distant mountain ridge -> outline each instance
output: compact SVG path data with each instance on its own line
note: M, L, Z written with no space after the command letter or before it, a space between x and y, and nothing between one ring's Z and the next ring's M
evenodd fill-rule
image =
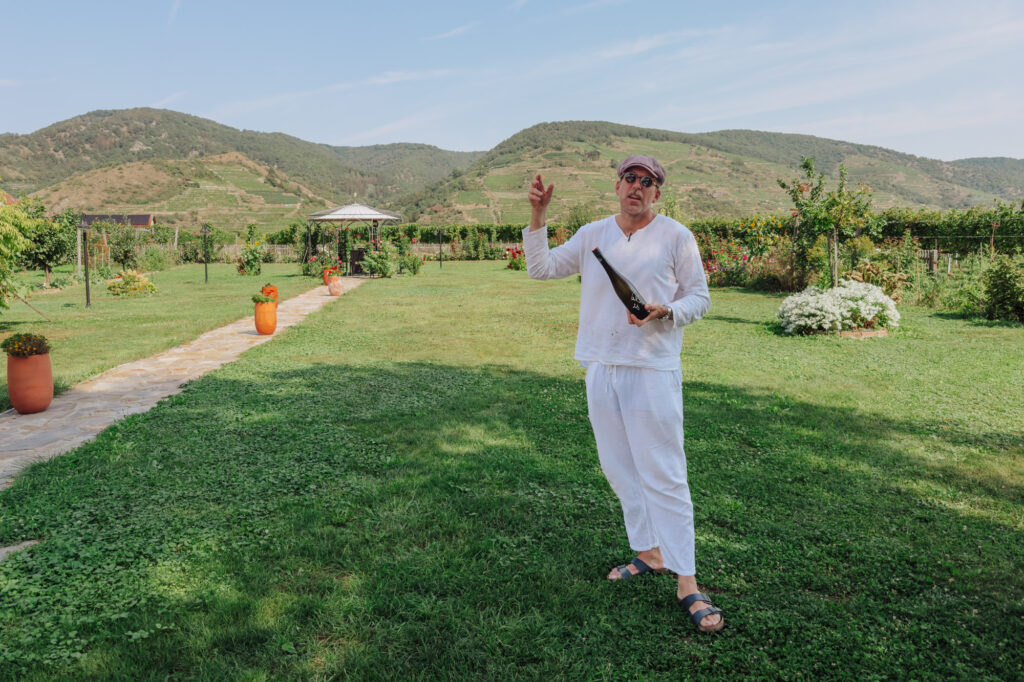
M62 121L27 135L0 134L0 186L14 194L36 192L45 200L92 206L95 211L119 210L148 211L154 206L183 207L176 219L194 222L203 218L203 195L179 181L190 174L205 173L212 177L203 190L222 202L216 214L227 215L230 194L239 205L253 206L263 198L269 208L258 216L295 214L321 202L342 204L353 198L403 213L406 219L427 222L524 222L529 218L524 191L537 171L557 187L551 214L556 223L580 205L599 215L616 210L614 165L630 153L657 155L669 172L665 191L675 193L686 216L731 215L787 211L790 204L775 179L796 177L802 156L814 157L820 170L835 178L840 163L847 165L852 183L864 182L873 190L876 207L897 205L946 209L1024 198L1024 159L976 158L947 162L905 154L888 149L811 136L744 130L686 133L597 121L567 121L536 124L513 135L486 152L455 152L415 143L344 147L313 143L285 134L239 130L206 119L167 110L144 108L93 112ZM117 192L111 188L122 175L99 170L144 162L157 165L145 168L153 187ZM185 163L211 157L217 161L192 169Z
M775 179L796 177L802 157L814 157L819 170L836 179L840 163L847 165L851 183L865 183L873 190L877 207L898 205L944 209L991 203L995 199L1010 201L1024 197L1024 161L1013 159L968 159L951 163L914 156L879 147L803 135L731 129L709 133L685 133L594 121L539 123L512 136L454 175L399 200L408 218L429 222L471 220L515 223L528 219L525 192L532 174L539 172L556 186L554 213L556 222L578 203L588 204L598 215L616 210L613 166L631 153L653 154L665 165L669 175L665 189L676 193L687 216L738 215L789 210L789 199L778 187Z
M368 199L382 201L442 177L474 160L481 153L448 151L424 144L397 144L368 147L336 147L308 142L285 134L238 130L207 119L168 110L142 108L119 110L98 110L62 121L27 135L0 134L0 174L4 187L13 193L30 193L64 180L74 174L108 165L155 159L181 159L238 152L253 160L277 168L317 193L338 201L355 193Z

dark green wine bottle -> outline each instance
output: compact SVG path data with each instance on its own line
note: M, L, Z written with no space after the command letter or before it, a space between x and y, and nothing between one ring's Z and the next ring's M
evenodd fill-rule
M623 276L609 264L603 256L599 248L595 247L593 253L607 273L616 294L631 313L639 319L645 319L651 313L645 307L645 301L630 281Z

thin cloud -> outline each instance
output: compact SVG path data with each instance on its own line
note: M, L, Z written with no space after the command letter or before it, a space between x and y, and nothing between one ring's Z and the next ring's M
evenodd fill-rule
M288 102L373 86L381 86L404 82L429 80L443 77L455 72L451 70L439 69L418 72L412 71L391 71L357 81L343 82L301 91L284 92L256 99L234 102L218 109L210 115L214 117L228 117L273 107Z
M671 46L689 40L719 33L719 31L710 31L706 30L696 31L691 30L653 35L621 43L600 51L597 56L606 59L612 59L644 53L666 46Z
M384 124L362 132L347 136L340 141L338 145L348 145L395 137L395 133L416 128L420 128L445 116L447 112L435 109L420 111L413 115Z
M13 87L19 85L18 81L6 79L0 79L0 87Z
M1013 46L1024 27L1024 22L1007 22L987 26L959 29L919 42L894 43L882 48L855 41L845 42L839 34L834 41L823 35L817 46L800 49L793 43L782 45L776 59L765 61L759 44L749 48L749 52L726 45L709 46L718 68L718 83L703 83L682 69L668 68L663 74L665 86L682 91L700 89L705 96L702 100L677 104L670 102L647 118L651 123L675 128L709 125L734 125L737 120L813 106L856 106L858 100L883 91L907 87L969 63L991 58L992 54ZM796 71L801 78L795 83L790 76Z
M167 22L168 26L173 25L181 6L181 0L173 0L169 11L168 18Z
M173 102L179 99L185 95L187 91L178 91L156 102L151 105L152 108L164 108Z
M383 85L402 82L432 79L447 76L453 72L448 69L438 69L434 70L418 72L402 71L390 71L380 75L369 78L364 82L374 85Z
M889 109L816 120L807 120L786 126L785 132L800 132L819 135L823 131L838 131L852 139L867 139L873 137L884 137L897 139L905 136L931 132L945 132L1016 123L1016 114L1024 104L1020 96L1009 91L977 93L967 101L944 101L902 105Z
M508 10L513 11L519 11L527 4L528 0L517 0L507 7Z
M465 33L472 29L474 25L472 24L468 24L466 25L460 26L444 33L424 38L424 40L442 40L454 37Z
M564 8L561 13L564 15L572 15L586 12L605 7L625 4L626 0L594 0L582 4Z

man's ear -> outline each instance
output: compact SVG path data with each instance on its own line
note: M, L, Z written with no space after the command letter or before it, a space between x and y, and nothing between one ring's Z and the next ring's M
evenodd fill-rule
M655 197L654 198L654 202L657 202L659 199L661 194L660 189L659 187L656 191Z

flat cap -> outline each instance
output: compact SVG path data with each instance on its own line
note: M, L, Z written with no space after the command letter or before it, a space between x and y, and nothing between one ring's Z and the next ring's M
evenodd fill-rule
M654 157L646 155L634 155L627 158L619 164L617 171L618 177L621 178L630 167L639 167L648 171L654 178L657 182L659 186L664 184L666 177L666 172L663 166Z

